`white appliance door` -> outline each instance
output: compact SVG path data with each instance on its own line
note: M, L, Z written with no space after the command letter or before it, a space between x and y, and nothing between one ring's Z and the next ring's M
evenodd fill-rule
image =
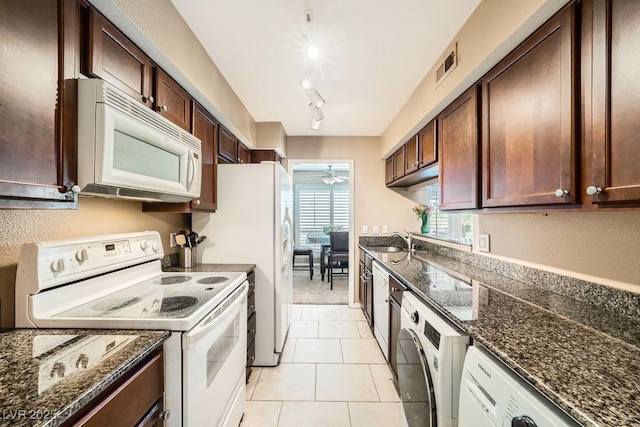
M245 394L242 389L238 394L237 385L244 386L244 382L238 380L245 377L247 325L247 282L244 283L190 331L183 334L183 426L217 426L222 424L235 404L234 399L240 393L240 400L245 400Z
M293 186L291 178L280 164L274 167L274 180L276 187L275 208L278 212L273 216L279 220L275 225L275 288L276 322L275 353L282 353L292 316L292 277L293 273L292 264L294 229L293 218Z
M389 360L388 338L389 324L389 306L388 299L389 297L388 284L374 273L373 279L374 281L374 289L373 293L374 301L373 303L374 307L373 311L374 317L374 335L386 359Z

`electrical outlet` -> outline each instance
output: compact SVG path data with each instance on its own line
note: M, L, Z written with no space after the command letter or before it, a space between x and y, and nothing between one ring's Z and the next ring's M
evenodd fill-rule
M382 233L384 234L388 234L388 227L387 225L383 225L382 228Z
M362 234L367 234L368 232L368 227L367 225L363 225L362 228Z
M489 252L490 250L490 239L488 234L479 234L478 237L478 250L481 252Z
M372 234L377 235L379 231L379 229L377 225L374 225L372 228Z
M170 233L170 237L169 241L170 245L170 248L176 247L177 246L176 239L176 233Z

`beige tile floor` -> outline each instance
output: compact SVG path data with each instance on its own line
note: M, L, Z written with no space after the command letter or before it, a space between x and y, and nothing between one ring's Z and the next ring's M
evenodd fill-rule
M392 382L391 373L360 309L351 309L346 305L330 306L296 305L291 326L279 367L254 368L247 389L247 399L242 427L395 427L400 425L400 405L398 395Z

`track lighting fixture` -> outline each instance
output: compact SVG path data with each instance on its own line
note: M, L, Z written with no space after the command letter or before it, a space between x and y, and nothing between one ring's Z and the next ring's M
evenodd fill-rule
M311 121L310 128L313 130L319 130L320 128L320 123L322 123L318 120L312 119Z
M325 100L324 99L315 88L311 88L311 89L304 91L311 102L316 108L320 108L321 107L325 104Z
M310 110L311 110L312 118L317 121L322 121L320 120L324 119L324 115L321 109L316 107L311 103L308 105Z

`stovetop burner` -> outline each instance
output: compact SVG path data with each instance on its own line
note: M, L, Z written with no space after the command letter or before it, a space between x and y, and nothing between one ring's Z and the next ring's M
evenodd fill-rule
M197 280L198 285L199 284L204 284L206 285L211 284L215 284L224 282L228 280L228 277L212 276L211 277L207 277Z
M170 285L183 283L188 281L192 279L190 276L180 275L175 275L173 276L165 276L161 277L159 281L156 281L157 284L164 285Z
M189 296L177 296L175 297L169 297L163 298L160 311L163 312L172 312L182 310L186 308L190 307L194 305L198 302L197 298Z

